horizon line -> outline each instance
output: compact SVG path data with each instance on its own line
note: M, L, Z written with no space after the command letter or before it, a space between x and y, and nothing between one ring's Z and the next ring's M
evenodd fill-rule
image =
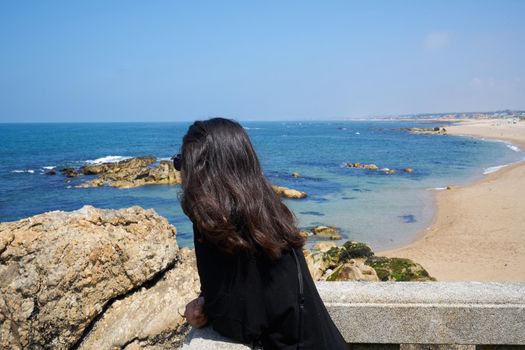
M328 119L318 119L312 118L308 119L246 119L223 116L222 117L244 122L279 122L326 121L353 121L391 119L402 118L432 116L432 115L463 114L487 114L506 113L510 112L524 114L525 110L519 109L501 109L503 110L483 111L443 112L425 112L406 114L377 115L371 116L358 116L338 118ZM154 120L150 121L142 120L136 120L128 121L124 120L116 121L52 121L0 121L0 124L85 124L100 124L123 123L183 123L209 119L215 117L211 116L207 118L199 118L180 120Z

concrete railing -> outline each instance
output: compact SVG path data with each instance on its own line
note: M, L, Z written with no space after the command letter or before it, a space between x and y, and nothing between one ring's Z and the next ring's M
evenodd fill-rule
M351 349L427 349L432 348L479 349L516 346L525 347L525 284L515 283L447 282L318 282L317 286L320 294L334 321L345 338ZM188 337L183 349L249 349L243 345L230 343L228 339L222 338L209 329L192 331ZM447 345L442 347L437 344Z

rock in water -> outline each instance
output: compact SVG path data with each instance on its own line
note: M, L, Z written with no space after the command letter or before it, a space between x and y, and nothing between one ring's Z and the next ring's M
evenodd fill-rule
M86 175L99 175L99 177L81 184L75 187L92 187L109 186L123 188L129 188L154 184L181 184L181 179L180 172L175 169L172 162L164 160L154 167L149 166L156 162L156 158L151 156L131 158L119 162L88 165L81 168L81 172Z
M145 156L139 157L130 158L116 162L111 162L92 164L84 166L79 170L85 175L95 175L111 173L128 172L135 173L140 170L147 166L156 162L156 158L152 156Z
M196 284L186 280L176 272L165 272L177 265L181 258L176 242L176 229L152 209L146 210L136 206L127 209L109 210L97 209L91 206L85 206L73 212L54 211L13 222L0 223L0 348L68 349L84 341L94 341L102 338L98 319L110 319L114 331L113 338L120 338L114 344L121 344L125 332L148 336L156 332L162 335L162 306L178 306L190 300L174 300L182 289ZM158 318L147 317L141 320L137 315L150 313L156 309ZM183 323L175 316L167 329L173 329ZM163 280L148 290L148 281L154 281L164 274ZM191 287L184 299L190 299L196 294ZM124 318L118 323L116 315L119 311ZM94 331L90 337L85 335L92 327ZM138 290L142 287L147 288L144 292ZM179 286L170 286L171 282ZM175 315L178 310L171 310Z
M77 177L78 175L78 173L74 168L68 167L60 170L63 175L69 178L73 177Z
M287 187L272 185L272 187L276 193L282 197L284 197L294 199L301 199L307 197L307 193L303 192L293 189L287 188Z

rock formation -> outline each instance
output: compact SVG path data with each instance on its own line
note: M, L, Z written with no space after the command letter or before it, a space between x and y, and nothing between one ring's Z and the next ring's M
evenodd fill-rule
M422 128L414 127L410 127L412 128L401 128L400 130L404 131L408 131L410 134L423 135L447 135L447 131L444 127Z
M312 233L308 235L311 237L312 236L317 239L341 240L341 235L339 231L336 227L332 226L317 225L319 226L317 226L312 227L309 231Z
M379 257L374 255L373 251L366 244L358 242L348 241L340 247L333 245L316 245L313 250L305 250L304 253L310 272L315 280L338 281L350 280L365 281L430 281L434 280L421 265L415 263L408 259Z
M282 197L294 199L301 199L307 197L307 193L285 187L281 186L272 185L274 191Z
M378 171L382 172L383 174L390 175L394 174L397 172L395 169L385 168L379 168L377 165L373 164L350 163L346 163L344 166L348 168L360 169ZM415 170L412 168L404 168L402 172L411 173Z
M0 349L67 349L80 346L85 349L126 348L136 342L135 350L148 342L171 341L184 327L184 322L177 310L196 295L198 280L191 259L177 248L175 228L153 210L134 207L118 210L100 210L87 206L72 212L53 211L14 222L0 223Z
M346 162L345 167L352 168L362 169L371 170L377 170L380 168L376 165L374 164L370 164L352 163L347 163Z
M78 175L78 173L74 168L68 167L60 170L61 173L65 176L69 178L73 177L77 177Z
M175 169L172 162L164 160L154 167L149 167L158 160L151 156L131 158L117 162L86 165L81 168L80 172L85 175L99 175L99 177L85 182L75 187L91 187L110 186L122 188L129 188L153 184L181 184L181 179L180 172Z

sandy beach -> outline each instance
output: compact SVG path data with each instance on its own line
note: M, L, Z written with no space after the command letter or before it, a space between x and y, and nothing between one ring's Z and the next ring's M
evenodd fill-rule
M482 178L474 183L444 191L436 192L437 212L432 225L420 234L420 238L407 246L377 253L379 255L410 258L419 263L434 277L443 281L504 281L525 282L525 162L520 162L503 168ZM497 139L509 141L525 150L525 121L514 124L510 121L496 120L483 120L481 121L465 121L451 127L447 127L449 134L474 136L490 139Z

